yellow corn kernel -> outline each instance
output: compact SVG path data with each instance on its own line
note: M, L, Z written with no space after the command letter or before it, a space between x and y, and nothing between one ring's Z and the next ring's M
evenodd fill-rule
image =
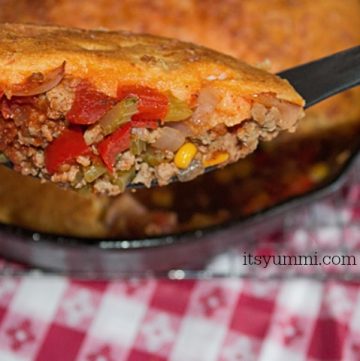
M229 158L229 153L224 151L219 151L215 152L208 158L203 159L203 166L206 167L204 168L213 166L226 162Z
M329 168L327 164L322 162L320 162L311 167L310 170L309 175L312 181L317 182L319 182L326 178L329 174Z
M191 162L195 156L197 152L197 149L195 145L191 143L184 143L186 144L182 145L175 155L174 162L177 167L181 169L185 169L188 168Z

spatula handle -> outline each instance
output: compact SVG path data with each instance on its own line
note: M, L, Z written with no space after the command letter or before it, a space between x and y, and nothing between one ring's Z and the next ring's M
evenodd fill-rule
M287 79L302 96L305 99L307 108L333 95L356 86L360 84L360 46L358 46L335 54L282 72L278 74L281 77Z

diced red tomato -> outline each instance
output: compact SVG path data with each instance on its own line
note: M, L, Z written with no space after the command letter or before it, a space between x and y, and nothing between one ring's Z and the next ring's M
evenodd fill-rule
M49 145L45 151L45 164L46 168L50 174L55 173L59 170L61 166L65 164L69 164L73 163L78 156L89 154L91 151L87 144L86 144L84 140L82 131L79 129L66 129L62 134Z
M131 123L127 123L122 126L98 144L97 148L102 159L104 163L109 170L109 171L113 172L115 161L116 163L116 157L122 152L130 148L130 143Z
M123 99L130 96L136 96L139 100L138 109L138 113L131 118L134 120L159 120L163 119L166 115L168 111L168 100L167 96L152 88L134 85L129 85L127 86L122 86L118 88L117 96L119 100Z
M108 110L117 103L116 99L94 89L88 82L82 81L76 88L74 101L70 110L66 115L66 119L72 124L87 125L93 124L99 120Z
M135 128L142 128L153 129L157 129L159 125L158 121L156 120L149 120L137 119L133 119L131 122L132 127Z

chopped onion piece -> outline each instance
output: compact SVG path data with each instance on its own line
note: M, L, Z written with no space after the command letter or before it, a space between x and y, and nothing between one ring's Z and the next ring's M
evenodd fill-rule
M278 109L281 115L279 122L280 127L286 127L289 131L293 131L298 121L304 114L304 112L301 106L291 103L287 101L278 99L275 94L269 93L263 93L257 95L254 99L265 107L270 108L274 107Z
M163 127L158 129L159 135L156 141L151 145L155 148L163 150L168 150L173 152L180 148L183 144L185 141L185 136L183 133L176 129L168 127Z
M176 122L169 124L168 125L168 126L181 132L185 137L189 137L193 135L195 135L194 134L191 128L186 124L187 123L182 121L180 122Z
M50 71L46 74L38 73L34 73L26 79L24 83L18 84L13 85L10 90L6 90L5 93L9 99L13 96L32 96L44 93L52 89L60 83L64 76L65 72L65 60L62 65Z
M206 128L209 118L215 110L216 107L219 101L218 93L216 89L210 88L205 88L200 91L198 99L198 104L196 109L191 119L193 124L200 128Z
M300 106L284 101L283 101L279 103L278 108L282 116L281 120L280 125L287 126L290 132L291 131L295 130L298 121L302 116L304 112L302 108Z

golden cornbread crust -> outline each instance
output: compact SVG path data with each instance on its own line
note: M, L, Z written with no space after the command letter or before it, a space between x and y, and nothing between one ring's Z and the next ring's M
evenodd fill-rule
M274 75L248 65L233 58L200 46L175 40L149 35L134 34L121 31L113 32L97 30L85 30L57 27L15 24L1 24L0 29L0 85L5 91L14 84L20 83L33 73L44 73L66 62L65 75L88 79L92 83L100 90L109 95L114 96L119 85L124 84L138 84L155 88L161 91L171 91L182 100L188 100L208 83L213 87L223 91L228 91L234 96L243 96L264 93L274 93L279 99L288 101L298 105L304 104L302 99L288 82Z
M266 63L273 73L360 44L360 0L354 0L224 0L220 1L208 0L188 0L184 1L166 0L76 0L0 0L0 22L26 22L85 28L105 28L115 30L119 29L165 36L196 43L236 57L250 64ZM351 125L360 120L360 89L352 89L329 99L307 110L307 116L301 122L297 131L293 136L300 136L344 125Z
M43 184L37 179L30 177L25 177L0 165L0 177L1 181L0 194L0 222L9 224L13 224L38 231L62 234L66 234L83 237L101 237L107 235L107 229L102 219L107 202L104 198L94 196L90 194L84 195L62 189L50 183Z

